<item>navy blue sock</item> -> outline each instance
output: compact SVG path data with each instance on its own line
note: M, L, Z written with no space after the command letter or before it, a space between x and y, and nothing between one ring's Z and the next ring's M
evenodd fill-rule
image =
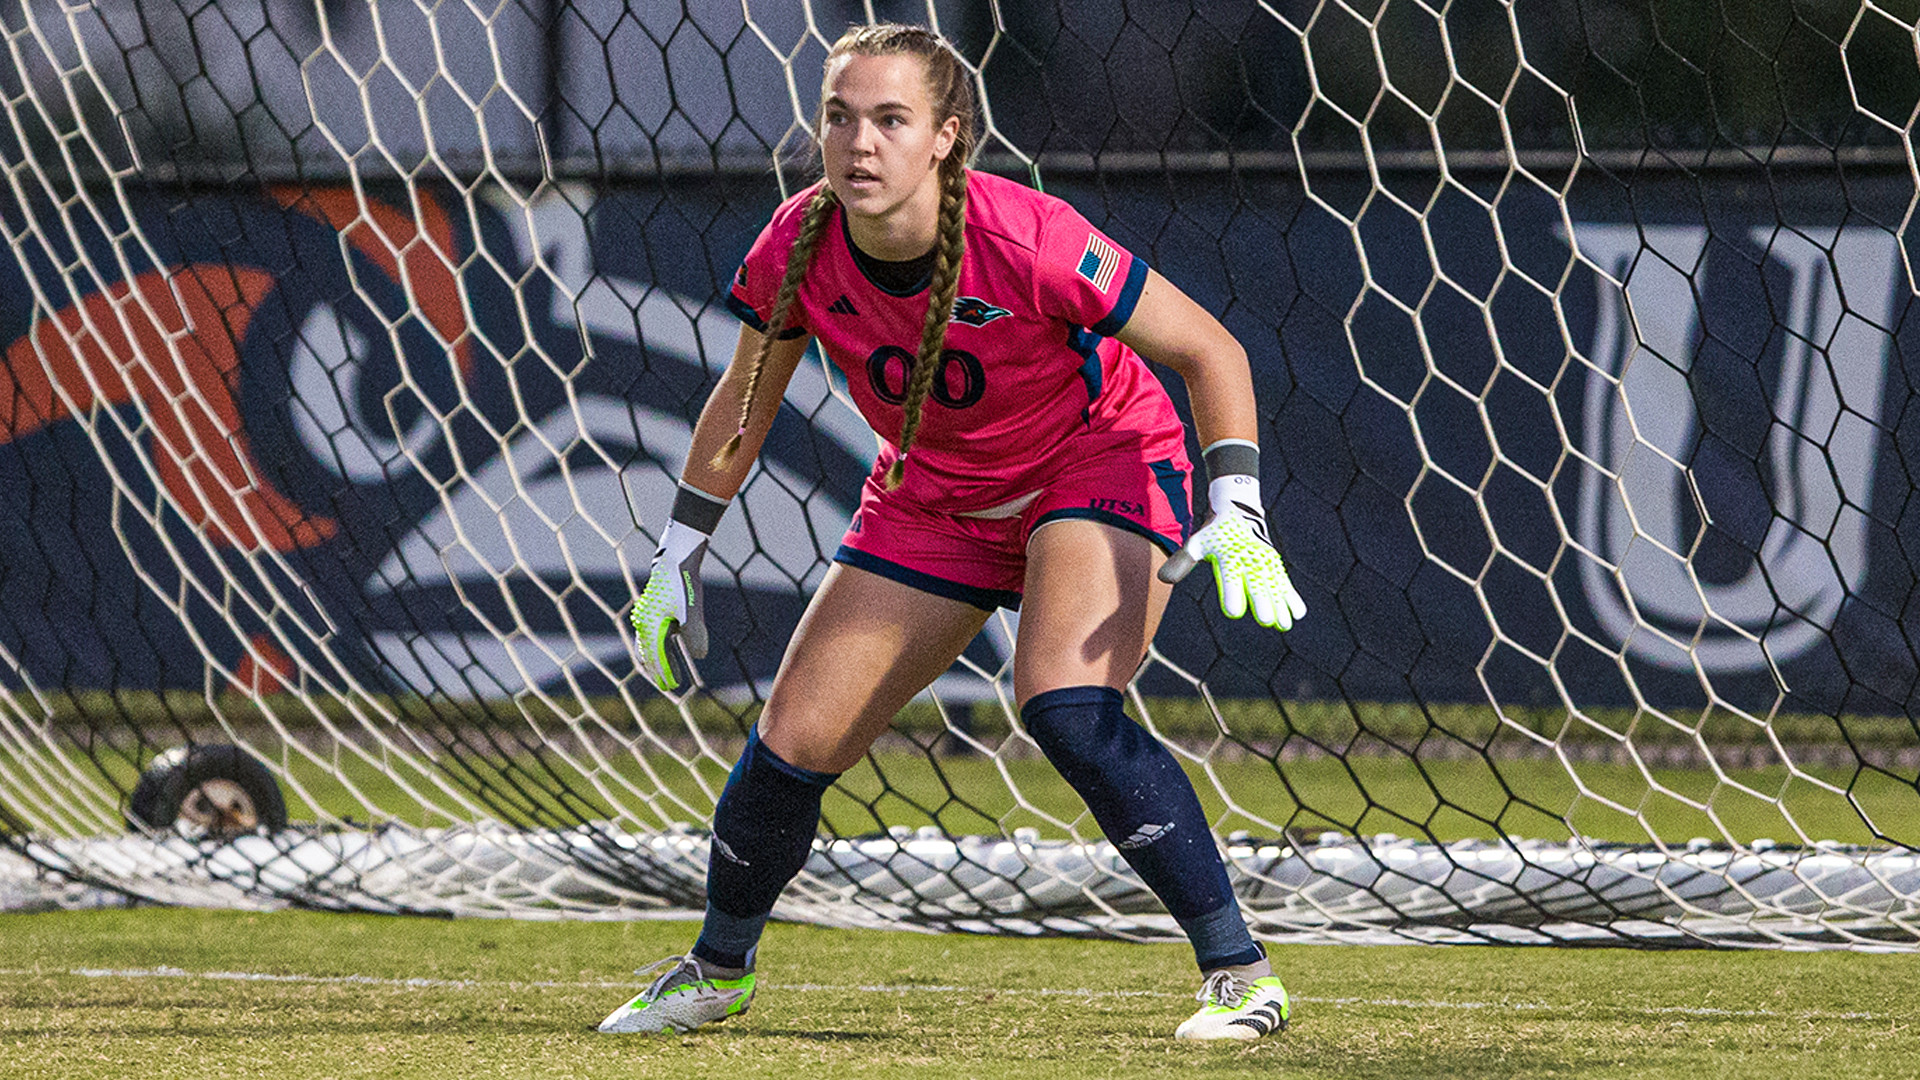
M1121 692L1101 685L1054 689L1032 697L1022 709L1022 723L1053 765L1083 798L1103 832L1188 934L1202 970L1258 961L1262 955L1246 930L1226 872L1193 786L1170 751L1125 715Z
M756 725L732 771L716 808L707 879L707 917L692 953L701 960L729 968L751 968L759 937L780 893L806 863L817 830L822 796L838 775L807 770L784 761L760 741Z

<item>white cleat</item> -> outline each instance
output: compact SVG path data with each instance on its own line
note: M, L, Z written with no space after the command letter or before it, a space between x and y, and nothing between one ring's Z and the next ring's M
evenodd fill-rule
M614 1011L597 1028L604 1033L683 1032L747 1011L755 990L755 975L751 970L736 978L724 979L709 976L695 957L674 955L636 972L642 976L668 963L675 964L635 998Z
M1248 981L1228 971L1216 971L1207 978L1196 998L1203 1003L1202 1007L1176 1029L1175 1038L1197 1040L1253 1040L1284 1030L1288 1024L1290 1013L1288 994L1278 977L1267 976Z

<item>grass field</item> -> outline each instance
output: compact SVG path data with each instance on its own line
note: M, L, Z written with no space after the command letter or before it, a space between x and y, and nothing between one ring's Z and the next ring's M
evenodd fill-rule
M1566 949L1279 946L1272 953L1296 998L1294 1030L1254 1046L1189 1046L1170 1039L1196 984L1184 946L944 936L774 926L762 954L763 993L750 1014L710 1031L660 1038L598 1036L593 1025L643 984L631 969L686 948L695 931L689 922L452 922L290 912L260 914L154 909L0 916L0 1080L34 1079L621 1077L1201 1077L1920 1077L1920 955ZM1818 838L1869 844L1920 840L1920 799L1906 775L1856 768L1639 768L1614 762L1545 759L1373 754L1274 761L1226 752L1188 770L1221 832L1334 829L1343 833L1565 839L1571 826L1594 840ZM824 805L829 827L844 835L934 822L950 833L995 833L1029 825L1057 837L1085 808L1053 769L1037 757L930 756L893 743L847 775ZM476 728L473 752L442 763L489 817L534 826L626 813L702 819L726 773L718 761L699 762L699 778L663 754L591 756L524 753ZM282 753L291 817L447 824L454 804L411 767L338 753L324 764ZM128 788L154 747L106 752L77 736L62 748L83 777L98 779L96 819L118 828L114 792ZM1205 746L1198 721L1178 731L1189 746Z
M688 1036L599 1036L592 1026L640 985L630 969L686 947L695 929L689 923L448 922L290 912L267 914L144 909L0 917L0 1075L10 1080L259 1077L340 1080L347 1078L912 1077L1546 1077L1920 1077L1920 1039L1912 990L1920 981L1920 957L1904 955L1308 946L1275 947L1272 954L1296 998L1293 1030L1254 1046L1195 1046L1167 1037L1192 1004L1190 956L1182 946L982 938L773 926L762 954L763 991L749 1014Z

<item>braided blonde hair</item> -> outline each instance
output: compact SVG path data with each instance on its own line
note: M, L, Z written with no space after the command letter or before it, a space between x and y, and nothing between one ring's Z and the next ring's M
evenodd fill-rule
M885 478L888 489L897 488L903 480L905 461L923 417L924 404L937 374L956 295L965 247L964 227L967 196L967 166L976 144L974 93L969 73L950 45L927 28L898 24L877 24L850 28L829 50L826 65L843 55L912 55L922 59L936 126L952 116L959 119L958 132L949 154L940 162L941 186L936 254L921 340L905 395L899 455ZM713 458L714 468L725 468L739 448L751 416L758 381L775 339L786 329L794 302L838 199L824 182L806 206L761 343L748 368L738 431Z

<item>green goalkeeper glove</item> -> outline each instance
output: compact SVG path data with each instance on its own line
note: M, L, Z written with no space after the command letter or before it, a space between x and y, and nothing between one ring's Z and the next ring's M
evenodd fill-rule
M1251 608L1256 623L1285 631L1306 614L1306 604L1292 584L1282 558L1269 537L1256 477L1245 474L1230 474L1214 478L1209 485L1210 519L1158 570L1159 579L1170 584L1180 582L1201 560L1211 561L1223 614L1238 619Z
M701 567L711 536L728 504L683 485L651 566L645 587L628 614L635 636L641 673L662 692L681 691L692 681L692 673L680 650L695 660L706 657L708 646Z

